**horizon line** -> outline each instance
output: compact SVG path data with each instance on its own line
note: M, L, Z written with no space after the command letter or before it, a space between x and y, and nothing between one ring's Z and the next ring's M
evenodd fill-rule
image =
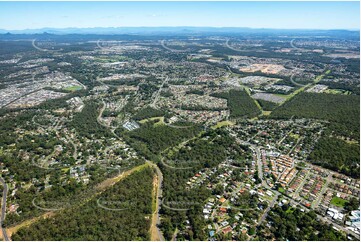
M241 28L248 29L263 30L261 29L268 30L325 30L323 31L332 30L339 30L356 31L360 31L360 28L287 28L265 27L257 27L235 26L121 26L113 27L115 26L107 27L101 26L97 26L95 27L48 27L34 28L16 29L12 29L0 28L0 30L9 31L24 31L50 29L58 30L75 29L94 29L98 28L109 29L133 28L150 28L148 29L155 28L213 28L217 29L228 28Z

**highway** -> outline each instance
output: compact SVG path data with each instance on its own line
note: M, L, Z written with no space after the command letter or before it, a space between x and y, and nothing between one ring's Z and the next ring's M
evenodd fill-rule
M172 52L179 52L177 53L188 51L190 50L188 49L183 50L173 49L165 45L165 40L161 40L161 45L163 48Z
M229 43L230 39L228 38L225 43L225 46L230 49L234 51L238 51L240 52L243 50L235 48L229 45Z
M5 219L6 211L6 204L8 189L7 185L2 177L0 177L0 182L2 183L3 187L3 192L2 201L1 210L0 223L4 240L6 241L10 241L9 237L8 237L6 229L3 227L3 223Z

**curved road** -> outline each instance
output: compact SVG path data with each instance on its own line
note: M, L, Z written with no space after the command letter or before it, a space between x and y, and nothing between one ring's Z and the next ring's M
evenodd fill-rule
M8 188L7 185L2 177L0 177L0 181L2 184L4 188L3 189L2 203L1 210L0 223L4 240L6 241L10 241L9 237L8 237L6 229L3 227L3 223L5 218L6 212L6 204Z
M189 51L189 49L182 50L174 49L171 48L165 45L165 40L161 40L161 46L165 49L170 51L173 52L179 53Z
M241 51L243 50L235 48L229 45L230 38L229 40L229 37L226 41L225 46L230 49L234 51L242 52Z

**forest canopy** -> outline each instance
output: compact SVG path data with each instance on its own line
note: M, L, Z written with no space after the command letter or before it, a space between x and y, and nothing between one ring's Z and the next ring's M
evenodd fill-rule
M311 118L325 120L331 122L330 128L335 134L355 138L359 138L359 129L360 123L359 119L360 113L360 97L353 95L343 95L319 93L308 93L304 92L296 96L284 104L275 109L272 113L270 117L273 118L287 119L292 117L297 118Z
M152 212L152 199L153 177L154 173L151 168L146 167L130 175L110 188L88 200L85 204L81 204L64 210L51 217L37 221L28 227L24 227L12 236L12 240L113 240L150 240L149 236L150 220Z

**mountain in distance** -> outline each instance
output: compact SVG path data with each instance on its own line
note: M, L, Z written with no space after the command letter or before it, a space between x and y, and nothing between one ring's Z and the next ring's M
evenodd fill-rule
M104 27L82 28L52 28L50 27L38 29L10 30L0 29L0 34L40 34L45 33L62 35L61 34L133 34L172 34L176 33L180 34L215 33L301 33L324 34L340 34L344 33L351 34L359 34L359 30L337 30L297 29L276 29L258 28L236 27L199 27L182 26L178 27Z

